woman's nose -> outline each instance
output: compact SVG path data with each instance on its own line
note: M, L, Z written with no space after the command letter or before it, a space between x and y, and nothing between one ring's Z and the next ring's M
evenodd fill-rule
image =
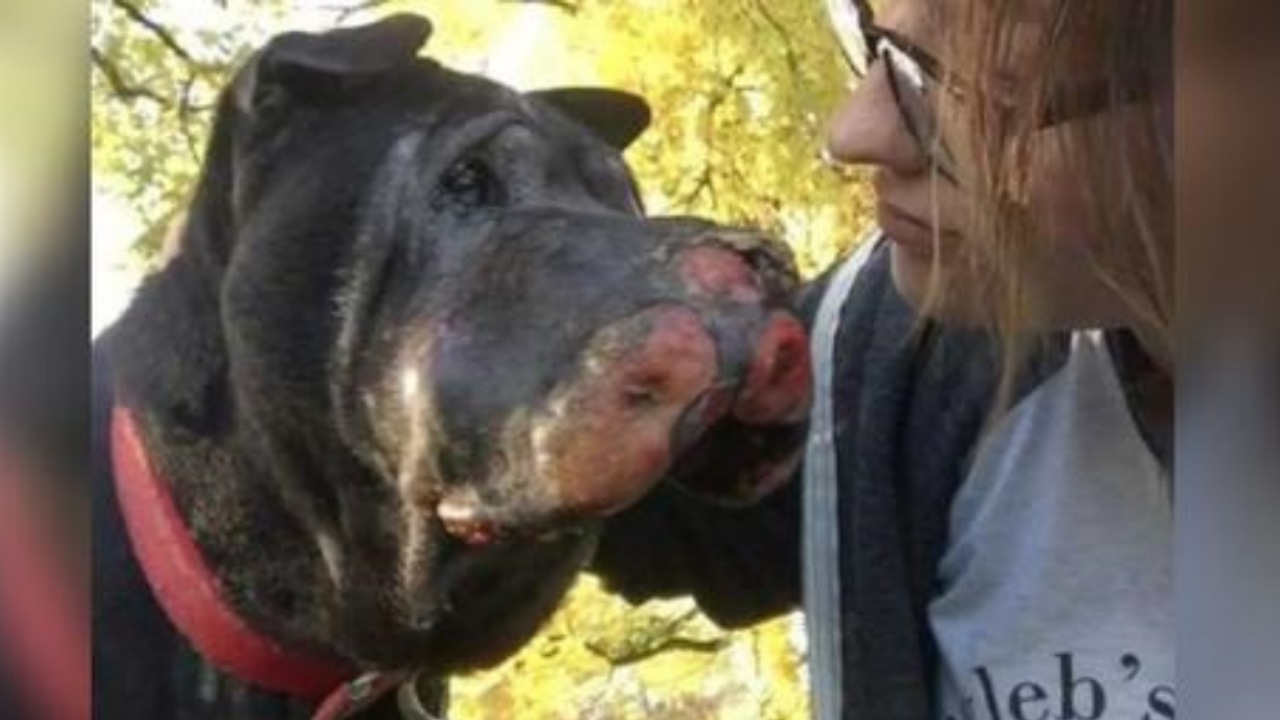
M909 175L926 171L927 161L921 149L908 130L899 108L883 62L878 62L837 109L828 124L827 150L832 158L843 163L882 166L900 175Z

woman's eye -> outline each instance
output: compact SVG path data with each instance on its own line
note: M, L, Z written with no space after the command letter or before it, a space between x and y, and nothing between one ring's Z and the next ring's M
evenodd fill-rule
M446 171L441 179L437 197L441 205L471 208L497 205L501 200L501 189L489 167L479 159L472 158L457 162Z

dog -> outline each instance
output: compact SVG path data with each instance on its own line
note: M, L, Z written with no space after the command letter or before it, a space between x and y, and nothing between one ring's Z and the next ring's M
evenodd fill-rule
M397 15L363 27L277 36L248 61L221 95L201 173L174 256L142 285L131 305L94 347L94 712L100 718L279 718L360 711L412 670L433 678L496 663L528 641L590 557L601 523L667 479L684 477L692 489L729 500L752 499L790 476L799 455L809 393L806 331L789 306L798 280L786 249L757 233L692 218L647 218L621 153L647 126L650 112L640 97L585 87L522 93L417 56L432 28L424 17ZM394 713L385 699L366 711Z

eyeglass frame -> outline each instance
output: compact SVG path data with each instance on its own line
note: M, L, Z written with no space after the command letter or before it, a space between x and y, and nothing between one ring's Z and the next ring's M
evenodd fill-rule
M954 159L943 141L935 109L929 99L928 84L943 89L955 97L962 99L970 88L953 73L948 73L936 56L897 32L875 24L874 13L867 0L826 0L828 18L846 64L854 75L860 78L868 77L876 61L883 61L895 103L908 131L939 174L952 183L956 182ZM1060 87L1050 96L1035 129L1046 129L1073 120L1094 115L1121 104L1138 101L1149 97L1151 89L1143 83L1127 83L1115 88L1106 80ZM860 65L850 41L850 32L860 40L863 57ZM917 96L915 115L904 94L909 91ZM1010 113L1016 109L1010 104L996 102L997 106ZM904 89L903 80L911 82L917 87Z

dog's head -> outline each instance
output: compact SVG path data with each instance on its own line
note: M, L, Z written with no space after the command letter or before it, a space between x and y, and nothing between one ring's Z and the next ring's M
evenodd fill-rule
M420 17L398 16L362 28L279 36L247 63L225 94L180 254L165 273L183 275L185 301L134 313L165 324L177 359L125 370L128 389L165 422L184 423L195 432L217 432L233 424L271 465L270 478L326 546L346 635L337 641L345 653L383 663L421 651L439 659L441 634L458 638L463 663L500 654L482 635L515 621L521 642L553 604L588 549L593 521L631 504L665 476L680 475L722 497L754 497L793 470L810 389L805 332L787 306L796 280L787 251L760 235L687 218L646 219L620 153L648 124L646 104L625 92L586 89L521 93L416 56L431 27ZM538 606L525 620L509 606L522 602ZM511 598L491 589L516 587Z

